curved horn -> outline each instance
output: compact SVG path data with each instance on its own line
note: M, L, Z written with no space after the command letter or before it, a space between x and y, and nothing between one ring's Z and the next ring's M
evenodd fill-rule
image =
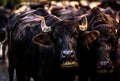
M120 18L119 20L120 16L119 18L120 14L120 12L119 10L116 14L116 20L118 24L120 22Z
M86 16L82 18L82 23L83 24L79 25L79 30L83 31L87 30L88 24L87 17Z
M51 31L51 27L49 26L50 27L47 26L44 18L42 18L41 23L41 28L43 32L50 32Z

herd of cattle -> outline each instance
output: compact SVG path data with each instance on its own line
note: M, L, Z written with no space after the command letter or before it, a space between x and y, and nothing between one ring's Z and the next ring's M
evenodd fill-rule
M72 5L68 2L67 4L63 4L60 6L56 4L51 4L51 2L42 2L38 5L22 6L15 10L8 10L4 8L0 8L0 41L3 46L2 47L3 54L2 59L4 63L5 58L5 54L6 46L8 45L7 55L9 64L8 70L9 76L9 81L13 81L14 75L14 71L16 71L16 75L17 81L30 81L31 77L35 81L75 81L75 77L77 76L79 81L120 81L120 0L104 0L97 6L92 9L89 5L85 6L81 4L76 5Z

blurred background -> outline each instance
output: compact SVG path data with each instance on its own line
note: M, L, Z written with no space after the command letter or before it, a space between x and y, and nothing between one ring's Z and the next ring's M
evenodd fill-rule
M101 1L103 0L0 0L0 6L4 6L3 7L11 9L19 7L21 4L36 4L37 2L37 4L41 2L42 1L42 2L45 1L56 2L54 1L59 2L63 1L61 2L70 1L83 2L87 2L89 5L89 2L96 2ZM108 0L108 1L109 1L110 0Z

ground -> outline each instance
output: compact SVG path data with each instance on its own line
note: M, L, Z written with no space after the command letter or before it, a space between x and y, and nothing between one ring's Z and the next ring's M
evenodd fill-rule
M7 65L5 64L0 64L0 81L8 81L8 76Z
M8 63L6 59L6 63L1 63L1 58L0 60L0 81L8 81L8 72L7 67L8 69ZM0 58L2 54L1 48L1 44L0 46Z

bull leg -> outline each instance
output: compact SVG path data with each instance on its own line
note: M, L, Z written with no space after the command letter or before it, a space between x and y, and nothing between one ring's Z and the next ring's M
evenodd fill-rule
M29 81L27 80L26 79L24 73L23 73L19 71L18 70L17 68L16 71L16 75L17 81Z
M39 80L37 76L36 76L32 78L35 80L33 81L45 81L41 79L42 80Z
M9 50L8 50L7 54L8 52L8 62L9 60L8 65L9 67L8 68L9 80L9 81L13 81L14 73L14 68L15 70L14 63L13 59Z
M7 40L3 42L2 45L2 61L5 62L6 58L6 53L5 55L7 46L8 41Z
M7 44L5 42L2 47L2 60L5 61L5 53Z
M17 67L16 68L16 75L17 81L30 81L30 77L26 76L26 74L24 70L20 68L22 67L19 66Z
M113 73L112 74L113 81L120 81L120 66L119 66L115 68Z
M13 76L14 78L13 74L14 76L14 67L10 66L8 68L9 77L9 81L13 81Z
M76 73L76 71L70 71L72 70L68 71L62 71L60 72L60 76L58 81L75 81Z
M77 73L78 77L78 81L89 81L90 76L89 78L89 72L85 70L88 70L86 69L80 69L82 70L78 70L78 75Z
M80 75L82 76L78 75L78 81L89 81L89 77L86 75L82 74Z

